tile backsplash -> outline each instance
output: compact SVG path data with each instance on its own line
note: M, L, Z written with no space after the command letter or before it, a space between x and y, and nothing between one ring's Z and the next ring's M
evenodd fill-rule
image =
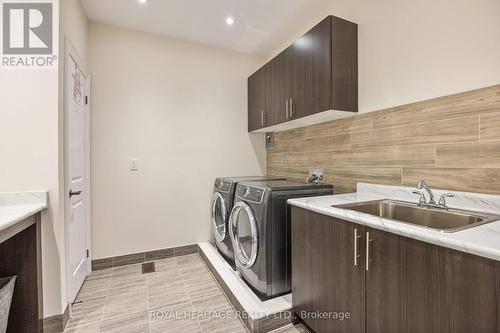
M425 179L432 187L462 191L500 194L500 85L369 113L317 125L276 133L274 137L274 147L267 150L267 175L280 176L302 180L306 179L311 166L324 169L324 181L334 185L337 193L355 192L357 182L414 186L418 180Z

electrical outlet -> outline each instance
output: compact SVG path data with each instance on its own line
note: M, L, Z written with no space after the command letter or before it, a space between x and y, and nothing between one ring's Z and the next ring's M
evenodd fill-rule
M323 170L322 168L318 168L314 167L309 169L309 176L311 176L315 175L319 177L319 176L323 176Z
M266 133L266 138L265 136L266 142L266 148L273 148L274 146L274 133L270 132L271 133Z

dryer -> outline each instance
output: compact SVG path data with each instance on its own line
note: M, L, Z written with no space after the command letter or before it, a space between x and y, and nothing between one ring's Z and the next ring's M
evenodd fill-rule
M211 229L217 250L231 266L235 269L234 257L232 247L232 243L229 235L228 228L229 213L231 212L233 204L235 190L238 183L242 181L248 182L277 179L285 179L281 177L251 176L245 177L223 177L217 178L215 182L211 205Z
M229 230L233 248L236 267L241 277L254 291L262 299L267 299L291 292L291 209L286 200L291 198L329 195L333 194L333 186L321 184L301 183L285 181L261 181L259 182L241 182L237 185L233 207L230 217L230 225Z

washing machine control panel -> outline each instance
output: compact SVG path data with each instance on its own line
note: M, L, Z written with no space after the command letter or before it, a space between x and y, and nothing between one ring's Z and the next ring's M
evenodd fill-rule
M241 185L237 187L236 194L240 197L246 200L260 203L262 199L264 191L264 189L255 187Z
M216 189L222 192L229 192L231 187L231 182L222 180L218 179L220 180L217 180L215 185Z

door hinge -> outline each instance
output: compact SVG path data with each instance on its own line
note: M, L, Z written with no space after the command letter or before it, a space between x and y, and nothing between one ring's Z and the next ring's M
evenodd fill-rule
M85 105L88 105L88 96L85 96Z
M86 249L86 257L89 258L90 257L90 253L89 249Z

